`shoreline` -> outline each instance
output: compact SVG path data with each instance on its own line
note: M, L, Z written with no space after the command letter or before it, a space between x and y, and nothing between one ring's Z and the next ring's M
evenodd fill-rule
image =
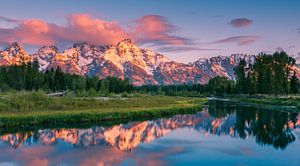
M289 111L294 112L300 112L300 96L292 96L294 97L288 96L281 97L275 96L242 96L236 95L238 96L232 95L234 96L216 97L207 97L206 99L209 101L215 101L232 102L238 105L249 106L253 106L259 108L275 110Z

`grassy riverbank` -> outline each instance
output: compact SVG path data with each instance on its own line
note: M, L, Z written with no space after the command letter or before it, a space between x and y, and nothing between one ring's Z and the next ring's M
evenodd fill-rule
M137 120L143 118L152 118L181 113L186 113L199 111L206 100L205 99L193 98L175 97L159 96L137 95L129 97L100 98L92 97L80 98L72 96L60 97L49 97L42 92L21 92L17 93L13 93L2 95L0 98L0 128L13 127L23 127L39 125L44 126L53 126L69 124L91 123L95 123L107 121L128 120Z
M275 96L263 95L265 96L260 95L258 96L235 96L231 97L232 100L237 102L255 105L257 106L270 107L279 108L288 110L292 110L300 112L300 96Z

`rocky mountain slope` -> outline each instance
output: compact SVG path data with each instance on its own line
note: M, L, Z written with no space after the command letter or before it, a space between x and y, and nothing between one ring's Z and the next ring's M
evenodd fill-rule
M229 56L220 56L209 58L202 58L192 63L189 64L197 67L206 73L212 78L218 76L223 76L231 79L235 79L234 68L235 67L237 66L240 61L240 60L245 59L248 65L249 64L254 64L256 56L255 55L239 54L233 54Z
M200 69L194 66L173 61L160 54L147 49L140 48L129 39L121 40L117 45L103 46L96 46L84 43L75 45L61 52L54 46L43 46L38 52L31 55L27 54L24 50L18 43L14 43L7 49L0 52L0 65L11 65L15 64L19 65L23 62L27 62L37 58L40 63L41 70L47 70L47 69L60 67L65 72L75 74L93 76L97 76L101 79L110 76L122 78L129 78L134 85L157 84L174 84L197 83L205 83L209 80L209 76Z
M0 51L0 63L1 67L3 65L7 66L12 65L19 65L23 63L26 63L32 61L32 56L31 56L25 52L25 51L19 44L15 42L16 43L12 43L9 47L2 51Z

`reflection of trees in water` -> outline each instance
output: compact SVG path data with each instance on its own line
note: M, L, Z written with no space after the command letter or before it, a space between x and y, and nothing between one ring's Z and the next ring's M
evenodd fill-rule
M208 107L208 109L210 116L217 118L222 118L226 117L230 114L234 113L235 109L234 105L232 103L223 101L210 101Z
M289 118L289 113L285 112L276 111L268 110L256 110L257 114L257 120L253 121L251 126L253 134L256 136L256 140L259 144L263 145L266 144L270 144L274 146L275 148L279 148L283 149L290 143L295 141L295 137L288 126Z
M87 129L53 129L39 130L34 132L22 133L8 134L0 136L0 140L8 143L13 147L17 148L23 144L31 145L39 143L47 145L53 145L57 144L57 140L61 140L64 142L69 143L77 147L86 147L96 145L107 145L115 146L121 150L128 151L135 148L141 143L147 143L156 139L164 136L173 130L186 127L193 128L201 132L202 131L216 135L228 135L235 137L246 139L250 137L254 137L257 143L262 146L267 145L271 145L276 148L284 149L288 144L295 141L295 137L292 131L299 123L298 114L286 112L268 110L264 110L252 107L236 106L229 102L216 101L212 101L207 108L203 111L193 115L177 115L171 118L160 119L152 121L134 122L126 124L117 125L110 127L95 127Z
M235 113L236 121L234 128L238 133L238 137L246 139L247 135L251 135L255 137L256 141L259 145L272 145L276 148L284 149L288 144L294 142L296 138L293 133L289 126L289 122L293 123L293 126L296 127L298 113L287 112L271 110L263 109L254 107L246 106L233 106L231 102L217 101L211 101L209 105L209 112L211 116L218 117L225 117L231 114Z

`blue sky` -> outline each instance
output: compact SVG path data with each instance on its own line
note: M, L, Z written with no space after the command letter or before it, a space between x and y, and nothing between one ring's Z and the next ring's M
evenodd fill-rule
M72 28L72 26L66 26L71 23L67 18L73 14L88 14L90 20L102 20L107 22L117 24L112 28L122 28L122 34L115 36L100 35L99 38L102 37L114 38L116 40L91 40L97 44L102 44L106 42L114 42L124 36L134 38L139 45L143 47L147 47L163 53L167 56L177 61L188 62L204 57L209 57L219 55L229 55L233 53L245 53L256 54L263 51L268 52L273 52L279 47L291 54L296 56L300 51L300 34L298 28L300 28L300 1L294 0L190 0L94 0L45 0L41 1L35 0L2 0L0 14L0 43L3 45L7 44L13 40L19 40L28 48L39 48L37 41L28 41L23 38L37 34L35 32L24 36L19 34L29 29L21 23L27 20L37 19L42 21L52 28L50 34L35 37L39 40L44 37L49 37L46 43L40 42L42 44L55 44L64 47L72 42L80 42L84 40L89 41L90 33L84 33L85 37L71 38L57 33L57 29L52 27L53 24L62 28L68 32L68 28ZM147 25L163 26L160 31L153 33L153 29L141 30ZM229 24L236 19L237 25ZM139 31L133 31L136 27L140 27ZM70 41L63 44L61 40L65 40ZM144 24L141 27L141 21L136 21L142 19ZM149 36L154 34L158 36L156 38ZM147 24L152 21L156 24ZM15 21L7 21L7 19L12 19ZM132 34L140 34L137 37ZM144 16L154 16L152 17L142 17ZM23 27L22 31L17 31ZM107 33L104 29L103 33Z

